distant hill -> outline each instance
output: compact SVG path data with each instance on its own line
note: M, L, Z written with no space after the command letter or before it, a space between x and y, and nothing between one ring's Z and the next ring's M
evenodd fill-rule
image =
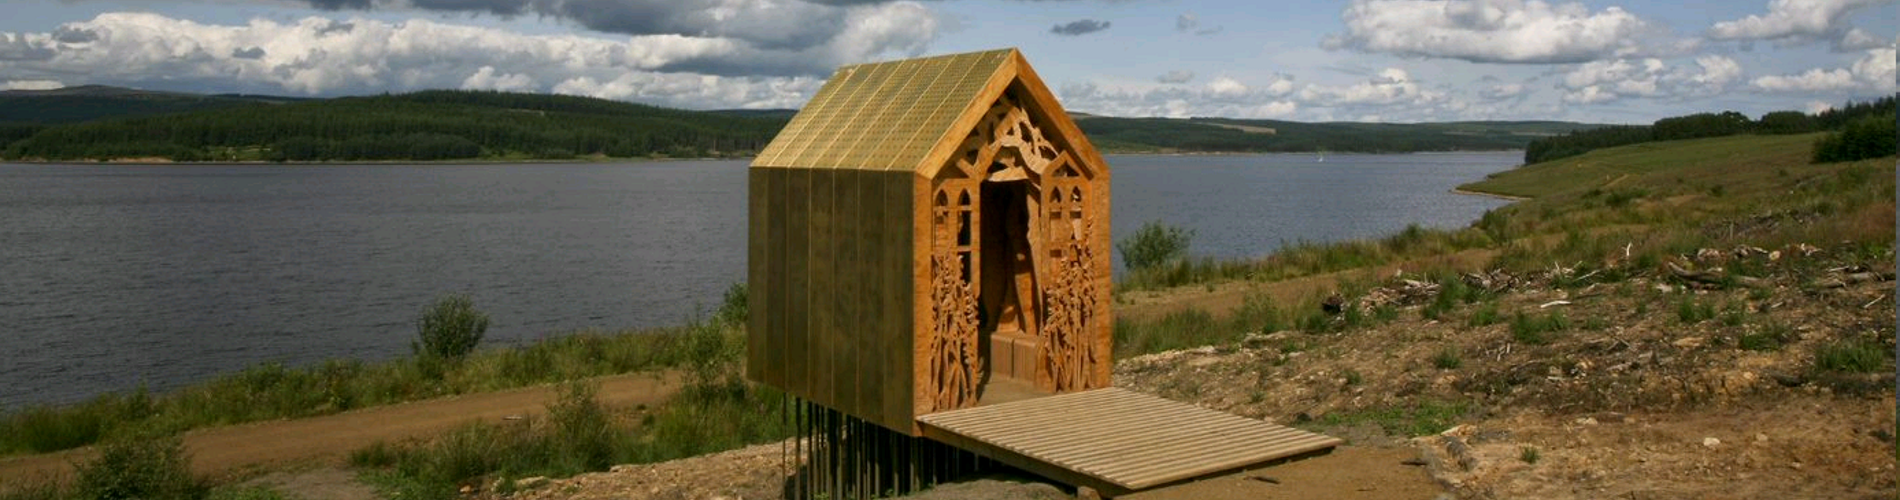
M250 96L196 96L188 94L130 93L95 89L64 95L20 95L15 109L43 109L76 102L90 109L109 109L133 99L192 109L164 114L120 113L76 124L38 118L54 125L0 127L0 140L7 140L4 156L12 159L79 160L134 157L194 161L323 161L485 159L560 159L580 157L693 157L749 155L765 145L786 120L683 110L575 96L469 91L425 91L406 94L303 100Z
M1103 149L1121 152L1294 152L1321 151L1362 152L1404 152L1470 150L1520 150L1535 139L1573 131L1597 128L1603 125L1548 121L1496 121L1405 124L1345 122L1310 123L1274 120L1252 120L1221 118L1168 119L1164 118L1110 118L1083 115L1076 121L1090 139Z
M77 160L133 157L196 161L296 161L419 160L481 158L501 160L665 156L672 157L745 156L760 149L797 111L788 109L691 111L575 96L443 90L399 94L315 99L241 94L206 95L81 85L57 90L0 92L0 145L8 159ZM1071 112L1090 140L1106 152L1393 152L1524 149L1532 140L1600 126L1548 120L1403 124L1338 122L1320 123L1219 118L1121 118Z
M52 124L75 123L104 118L136 117L230 107L263 105L304 100L298 98L234 94L212 95L152 91L93 85L86 85L49 90L14 90L0 91L0 123L31 124Z

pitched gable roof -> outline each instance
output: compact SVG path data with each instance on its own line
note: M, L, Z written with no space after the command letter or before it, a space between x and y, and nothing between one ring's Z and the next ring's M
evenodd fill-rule
M759 155L751 165L756 168L853 169L934 172L1012 82L1022 83L1064 136L1065 141L1099 166L1100 159L1015 49L1002 49L841 67Z

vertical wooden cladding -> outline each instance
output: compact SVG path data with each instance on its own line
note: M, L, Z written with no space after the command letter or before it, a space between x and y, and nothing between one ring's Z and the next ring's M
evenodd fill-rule
M909 380L912 325L908 311L911 281L909 172L764 168L750 169L749 287L755 298L748 331L748 378L781 388L801 398L901 432L913 433Z

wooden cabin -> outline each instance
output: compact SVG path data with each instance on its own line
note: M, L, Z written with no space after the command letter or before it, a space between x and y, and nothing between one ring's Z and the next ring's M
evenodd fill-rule
M749 169L748 287L751 292L747 376L817 405L914 437L919 433L916 417L943 411L1109 386L1111 365L1110 169L1017 49L1007 49L841 67L759 155Z

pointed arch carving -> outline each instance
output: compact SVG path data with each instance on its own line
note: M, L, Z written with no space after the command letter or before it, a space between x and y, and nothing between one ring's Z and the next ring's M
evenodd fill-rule
M997 318L985 313L985 279L1013 281L1008 275L984 277L984 258L1012 259L1009 255L984 255L982 217L1011 215L1028 219L1021 231L1027 244L1028 282L1012 293L1029 305L1019 309L1021 332L1034 338L1034 345L1017 352L1016 372L1044 391L1065 392L1096 387L1097 364L1106 363L1105 343L1093 340L1102 317L1097 275L1101 267L1090 246L1096 243L1091 208L1094 170L1047 133L1049 129L1013 90L1004 92L982 116L930 182L939 206L934 207L932 255L932 330L927 335L930 410L938 411L975 405L984 374L998 368L986 366L980 352L985 328L994 328ZM984 191L986 183L1022 183L1021 195L1005 201L1021 208L982 206L999 201ZM976 193L974 206L959 207L960 196ZM1017 285L992 283L991 288Z

